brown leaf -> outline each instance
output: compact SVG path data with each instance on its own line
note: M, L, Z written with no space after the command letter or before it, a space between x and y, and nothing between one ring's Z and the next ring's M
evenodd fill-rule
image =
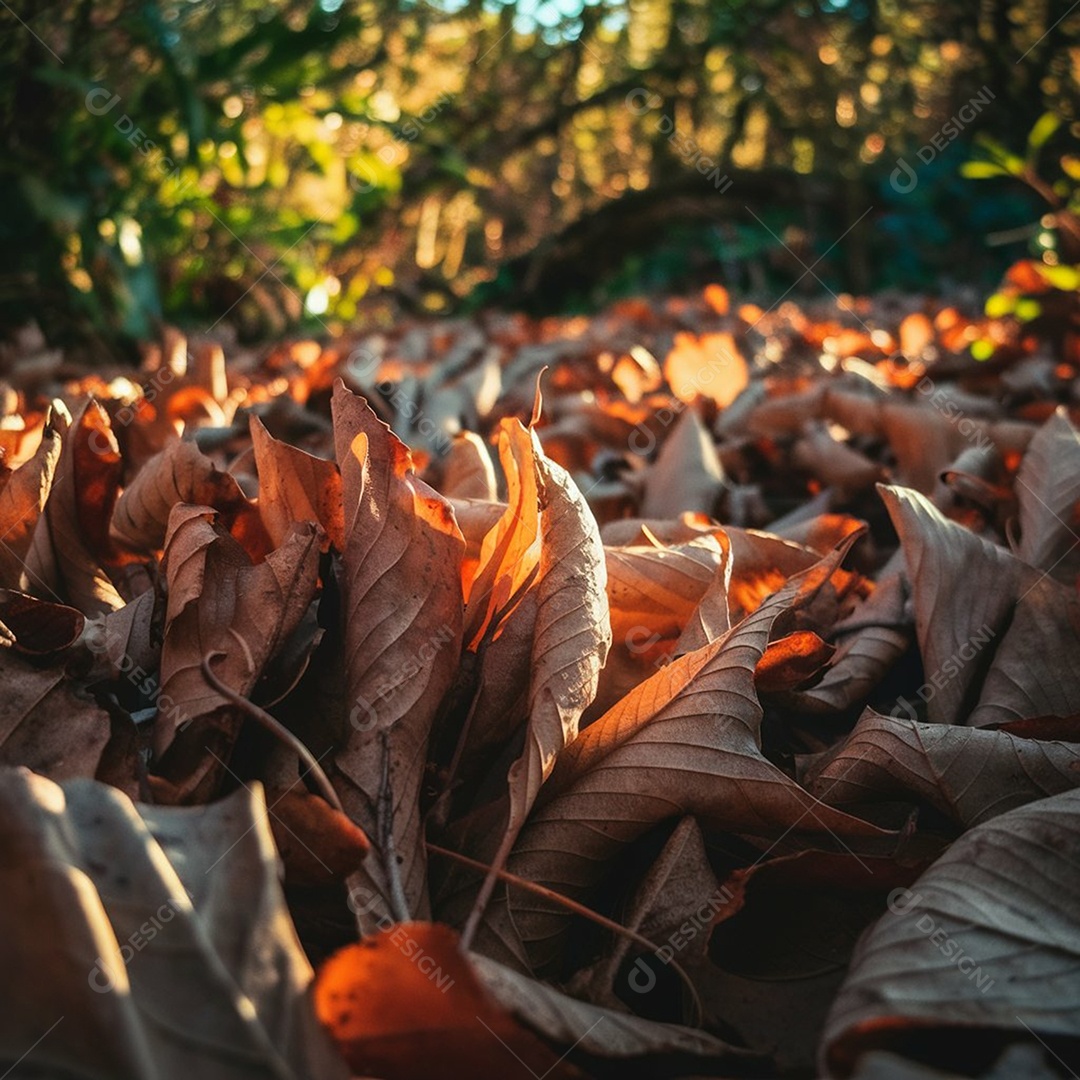
M596 522L578 488L565 470L544 455L534 437L533 456L539 484L541 544L531 656L528 710L524 752L511 768L508 777L511 804L509 832L516 835L545 780L550 776L559 752L577 736L579 718L594 698L611 641L605 557Z
M962 1059L1000 1034L1075 1044L1080 1037L1080 937L1076 932L1076 897L1080 891L1080 791L1073 790L1009 811L964 834L912 887L890 895L890 909L859 944L848 977L831 1009L822 1044L822 1064L832 1075L849 1076L861 1054L874 1047L902 1049L909 1041L937 1035Z
M305 991L313 975L292 927L277 879L278 869L261 791L240 791L220 803L195 810L137 806L114 788L81 779L60 785L22 770L5 770L0 781L0 923L10 931L0 936L0 966L20 989L5 1005L3 1055L36 1075L121 1076L142 1080L188 1075L213 1080L234 1080L240 1073L292 1080L344 1080L345 1070L319 1028Z
M457 935L446 926L408 921L336 952L320 969L314 995L315 1010L355 1075L377 1075L388 1080L426 1080L443 1072L450 1061L457 1075L482 1077L503 1075L518 1067L563 1080L582 1075L533 1034L495 1004L473 972L469 958L459 950Z
M255 460L259 478L258 510L267 532L275 546L281 544L294 522L316 521L325 531L323 550L331 544L340 552L344 547L344 520L340 471L334 462L315 457L298 448L273 438L254 412L249 419ZM204 502L197 499L188 499L189 502Z
M906 489L880 488L901 539L914 591L917 633L927 679L918 694L927 702L930 721L987 726L1044 715L1070 716L1080 695L1080 655L1065 645L1080 632L1080 600L1075 591L1023 563L1008 552L942 516L924 497ZM911 712L911 702L904 698L904 707Z
M643 517L667 518L689 511L712 515L724 484L723 471L710 435L701 422L693 408L686 408L665 440L655 462L648 471L641 511Z
M521 673L530 688L523 717L524 748L510 766L507 777L509 799L504 830L492 863L501 868L543 783L550 775L558 754L577 734L580 717L594 699L611 640L605 559L598 528L585 500L567 472L546 456L531 430L526 444L519 436L518 469L533 473L538 506L539 574L523 600L504 625L512 624L513 660L519 664L526 659L524 643L529 640L528 665ZM506 711L506 701L496 702L489 692L507 676L494 665L508 658L502 649L494 655L488 649L481 664L478 706L486 695L491 705L502 705L504 737L515 736L519 713ZM480 738L495 726L474 706L472 718ZM478 917L487 891L495 884L489 876L473 917ZM512 536L519 525L513 524L506 534ZM516 612L522 612L523 620L515 624ZM501 591L511 597L509 582ZM524 545L529 538L523 535L517 543Z
M1080 786L1080 744L1020 738L1003 732L934 724L883 716L868 709L848 737L817 760L803 781L814 795L830 805L844 808L900 797L927 803L966 829L1029 802Z
M482 956L463 953L452 930L436 924L405 923L337 952L320 969L315 991L315 1008L355 1072L399 1080L424 1080L445 1072L450 1061L455 1076L483 1078L510 1076L520 1068L562 1080L629 1068L640 1058L649 1061L649 1076L661 1080L699 1070L741 1072L755 1064L755 1056L700 1031L652 1022L574 1000L550 987L522 977Z
M676 814L693 814L710 828L775 838L804 824L804 832L827 831L850 838L888 835L875 827L825 808L761 755L759 729L761 710L753 687L753 670L765 649L772 624L781 613L806 602L830 577L843 554L842 550L796 578L721 639L664 667L578 736L561 755L544 797L534 810L513 851L508 868L521 877L546 884L578 900L588 896L613 858L654 824ZM553 963L560 934L566 929L566 914L530 899L526 908L512 899L509 911L502 903L492 910L482 939L484 950L519 964L523 944L533 965L544 971Z
M993 655L980 647L1006 630L1023 576L1022 564L1002 548L943 517L924 496L905 488L880 486L880 492L900 537L913 590L918 641L928 682L933 680L928 706L930 720L936 723L963 723L973 706L978 687Z
M124 602L103 564L115 554L107 529L118 494L122 462L106 413L96 401L88 401L72 422L65 436L50 493L26 557L21 589L39 594L43 591L51 599L64 599L90 617L122 607Z
M1016 479L1016 491L1020 512L1020 532L1019 557L1037 569L1061 573L1063 560L1080 542L1076 529L1077 521L1076 512L1080 499L1080 436L1060 407L1037 432L1029 446Z
M160 758L173 742L178 728L228 704L203 678L201 664L207 654L222 651L226 657L214 665L218 678L237 693L247 697L269 661L278 653L305 613L316 591L321 533L314 523L296 524L284 543L261 564L253 567L238 543L217 523L213 509L179 504L171 513L163 563L168 592L161 663L160 694L154 729L155 754ZM185 729L184 738L197 744L201 736L197 726ZM226 754L239 726L235 721L227 725Z
M822 483L838 489L849 496L856 494L885 478L885 471L881 466L833 435L823 424L811 425L792 448L792 460L797 467L806 471Z
M795 689L818 674L835 652L834 648L813 631L800 630L770 642L755 670L755 687L759 694L775 694Z
M532 1029L549 1044L574 1047L566 1056L588 1070L590 1075L629 1075L641 1064L651 1079L684 1077L689 1073L757 1074L763 1065L758 1054L726 1042L702 1030L653 1021L618 1010L602 1008L571 998L549 985L535 981L484 956L471 956L473 969L487 992L520 1023Z
M17 591L0 588L0 645L6 645L25 655L47 656L63 650L74 644L82 635L85 623L83 615L74 608L47 602Z
M61 436L50 421L45 426L40 443L32 458L13 471L0 469L0 574L0 584L10 587L17 587L24 572L24 564L39 518L48 498L61 452Z
M697 615L702 597L717 578L723 579L730 566L726 535L719 529L684 543L667 546L641 545L605 548L607 587L613 644L600 677L596 699L587 713L594 720L669 659L689 621ZM728 629L725 583L721 580L724 598L721 633Z
M493 501L498 498L494 468L486 444L476 433L466 431L455 436L443 465L443 474L440 489L445 497L453 499L475 499Z
M340 381L335 386L332 406L345 509L344 592L345 650L349 699L353 704L347 742L335 755L336 785L347 813L380 847L381 868L370 858L363 872L371 877L373 918L393 908L423 915L426 908L426 867L419 808L422 768L435 713L453 678L461 650L463 612L460 573L464 544L450 505L414 475L408 450L375 416L364 400L348 392Z
M914 641L914 629L905 613L905 591L902 573L903 553L898 551L882 570L873 592L854 607L850 615L833 627L832 636L839 644L831 663L820 682L811 688L800 692L792 699L796 707L813 712L842 712L865 701Z
M297 787L282 791L268 790L267 798L272 810L270 826L285 869L286 882L290 885L313 886L339 882L357 870L370 849L370 844L364 833L343 814L332 807L322 798Z
M693 403L699 396L710 399L721 408L729 406L749 383L749 369L730 333L712 333L697 337L684 331L675 334L673 347L664 360L664 375L675 396L685 403Z
M78 693L73 681L65 677L64 668L39 668L14 655L12 649L0 649L0 674L4 687L0 702L0 764L7 766L24 766L58 781L79 777L94 777L110 734L109 716L86 695Z
M136 551L157 551L163 548L172 508L181 503L213 507L220 512L225 521L230 521L234 513L247 503L235 477L219 470L193 442L175 441L146 463L120 497L113 513L110 532L113 539Z
M508 487L508 501L502 516L484 537L481 547L477 572L467 593L465 640L469 649L475 652L484 638L493 636L521 597L523 590L538 571L541 549L539 477L536 458L543 455L531 433L515 420L505 420L499 427L499 454Z

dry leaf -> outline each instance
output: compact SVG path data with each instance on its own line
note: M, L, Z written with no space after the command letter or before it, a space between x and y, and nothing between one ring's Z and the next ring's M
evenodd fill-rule
M25 591L67 601L88 616L109 613L125 604L102 562L113 553L108 526L118 494L122 461L107 415L98 403L91 400L86 403L65 434L51 489L26 556L20 587Z
M0 1059L67 1076L121 1076L144 1080L186 1075L231 1080L241 1076L344 1080L345 1070L322 1037L305 992L312 973L292 929L277 880L277 868L261 793L241 791L222 803L195 810L137 807L117 790L91 781L71 780L62 786L24 771L7 770L0 785L0 922L21 932L0 937L0 966L20 991L7 1002L0 1032Z
M723 471L711 438L693 408L686 408L664 441L656 460L647 475L641 510L642 517L671 518L688 511L712 515L724 484Z
M890 896L890 909L860 943L847 978L831 1010L822 1045L822 1063L834 1076L850 1076L861 1053L876 1047L899 1048L932 1034L948 1039L953 1053L959 1055L1004 1031L1014 1037L1051 1040L1074 1049L1080 1036L1080 936L1076 931L1076 897L1080 891L1080 791L1074 790L1032 803L996 817L961 837L911 888L898 890Z
M0 585L17 587L24 572L24 564L39 518L48 498L61 452L61 437L51 421L45 425L40 443L32 458L13 471L2 469L0 475Z
M1080 744L1019 738L1005 732L932 724L884 716L867 709L850 735L813 763L803 782L823 803L848 809L868 802L904 798L928 804L965 829L1029 802L1080 786Z
M155 551L163 548L172 508L181 503L209 506L219 511L226 522L247 502L234 476L220 470L191 441L175 441L144 465L117 501L109 531L114 540L136 551Z
M94 776L110 734L110 717L85 694L80 694L61 668L38 668L25 661L10 649L0 649L0 677L4 685L4 693L0 699L0 764L7 766L24 766L57 781Z
M1061 572L1061 562L1080 542L1077 532L1077 507L1080 502L1080 437L1063 409L1059 408L1032 439L1016 479L1016 493L1019 504L1021 535L1018 556L1036 569Z
M163 566L169 591L161 661L161 690L154 730L155 754L160 758L176 738L177 729L226 705L226 700L206 683L200 668L204 657L220 651L226 655L213 669L221 681L239 695L247 696L264 670L299 623L316 591L321 530L311 522L295 525L283 544L260 564L253 567L239 544L217 523L213 509L179 504L171 512ZM216 750L220 757L227 753L239 725L227 724L224 750ZM186 736L198 743L202 733L188 726Z
M281 544L294 522L316 521L325 531L324 550L330 543L340 551L344 548L344 523L340 472L334 462L314 457L304 451L273 438L256 415L252 414L250 421L252 442L260 484L258 507L265 528L275 546ZM197 499L188 499L189 502L204 502Z
M373 854L363 871L371 877L371 916L403 911L422 916L426 911L426 862L422 841L419 800L423 764L435 713L454 676L461 649L463 610L459 570L465 545L450 505L414 475L408 449L376 418L369 406L338 383L334 390L333 415L345 510L343 573L345 652L351 714L347 740L335 756L335 783L349 817L363 828L378 848L380 865Z
M561 754L542 801L536 806L512 853L508 869L527 880L542 882L579 900L587 897L617 854L654 824L674 815L692 814L710 828L776 838L805 824L804 832L831 832L849 839L887 835L875 827L824 807L760 754L760 709L753 686L753 670L765 649L774 620L793 606L807 603L832 574L843 555L843 549L791 582L721 639L662 668L587 729ZM503 902L493 909L480 939L484 952L517 964L526 951L536 970L548 970L556 958L560 934L566 929L566 914L532 899L524 906L511 895L509 911Z

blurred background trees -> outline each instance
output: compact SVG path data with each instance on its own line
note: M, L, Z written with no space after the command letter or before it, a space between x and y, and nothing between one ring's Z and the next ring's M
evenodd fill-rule
M678 290L714 279L748 294L901 288L931 290L957 282L991 283L1011 259L1031 253L1051 264L1072 255L1051 201L1072 199L1080 168L1070 154L1080 130L1080 10L1048 0L637 0L626 3L567 0L317 0L76 0L70 4L10 0L0 10L0 107L5 138L0 167L0 324L10 328L35 318L50 339L116 348L150 333L161 319L253 339L307 323L309 329L388 319L399 309L447 312L494 304L543 311L590 307L633 292ZM1025 158L1028 133L1047 112L1060 122L1045 126L1031 164L1039 183L962 163L997 152Z

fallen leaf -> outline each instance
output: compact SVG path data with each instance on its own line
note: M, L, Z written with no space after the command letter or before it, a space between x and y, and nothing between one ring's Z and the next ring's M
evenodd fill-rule
M663 443L655 462L647 474L641 509L641 516L662 518L673 517L688 511L712 515L724 484L723 471L711 438L692 407L686 408Z
M376 417L364 401L336 383L332 407L345 510L345 546L343 551L344 635L350 722L345 744L335 753L335 784L348 816L372 838L379 855L368 859L362 872L370 878L372 919L394 910L424 916L428 905L419 800L423 763L435 714L453 678L461 651L463 619L460 567L465 545L450 505L414 475L409 451Z
M509 1070L523 1066L535 1075L569 1078L582 1075L492 1001L472 970L469 958L460 951L456 934L445 926L407 921L337 952L320 969L314 995L315 1010L355 1075L377 1075L388 1080L425 1080L444 1071L449 1060L458 1075L480 1077L505 1075Z
M118 495L122 460L105 411L92 399L85 404L64 435L51 489L42 514L37 523L20 578L21 590L67 601L88 616L107 613L125 604L103 563L113 552L107 528Z
M1005 732L920 723L914 720L883 716L868 710L848 736L815 762L803 781L811 792L829 805L851 809L869 801L905 798L932 806L958 825L966 829L1029 802L1080 786L1080 744L1019 738Z
M1058 409L1038 431L1029 446L1016 479L1016 492L1020 513L1020 542L1017 555L1031 566L1049 572L1061 569L1060 563L1080 542L1076 532L1076 512L1080 499L1080 437L1063 409Z
M185 743L198 745L204 734L192 723L229 703L205 681L200 667L206 655L221 652L226 655L213 669L220 680L237 694L247 697L269 661L278 653L307 610L317 586L320 531L314 523L297 524L281 546L257 566L252 566L241 546L216 522L216 513L211 508L178 504L171 513L163 563L168 590L160 671L160 693L154 729L154 753L160 759L173 743L182 724ZM240 725L234 720L224 724L223 743L214 750L219 758L226 757Z
M7 1005L0 1035L0 1057L52 1074L125 1076L145 1080L196 1073L214 1080L235 1080L237 1075L343 1079L346 1071L320 1032L306 994L312 974L292 928L277 880L277 867L261 794L242 791L216 805L197 809L137 808L121 792L90 780L71 780L62 786L24 771L7 770L0 785L0 922L22 930L0 938L0 964L20 990Z
M140 468L131 484L123 491L113 511L110 532L114 540L135 551L157 551L163 547L172 508L181 503L208 506L218 510L225 522L230 522L233 514L247 502L234 476L220 470L190 441L175 441Z
M273 438L256 415L252 414L250 424L253 449L260 483L258 510L271 541L276 546L282 543L294 522L316 521L325 531L324 550L331 544L340 552L344 547L344 523L340 472L334 462L314 457L300 449ZM204 503L203 499L185 499L189 502Z
M11 587L17 587L25 569L24 564L38 521L47 501L61 452L61 437L49 419L43 430L41 441L32 458L13 471L4 468L0 473L0 584Z
M890 909L859 944L848 976L830 1012L822 1043L822 1066L841 1078L851 1075L861 1054L875 1048L901 1049L932 1034L947 1038L953 1055L986 1043L1000 1033L1043 1041L1071 1056L1080 1038L1080 1017L1074 1004L1080 997L1080 939L1076 932L1075 896L1080 888L1080 791L1073 790L1031 803L998 816L965 834L908 889L899 890L890 897Z
M792 581L724 637L667 665L581 733L559 757L554 773L513 850L508 868L519 877L545 884L578 900L586 898L620 850L641 836L649 826L676 814L692 814L710 828L775 838L804 824L808 833L827 831L848 838L888 836L883 830L824 807L761 755L759 727L762 713L753 688L753 670L765 649L773 622L792 606L808 602L834 571L844 553L842 549ZM556 960L559 935L566 931L567 913L530 899L526 906L513 897L492 908L479 941L485 953L515 963L526 952L535 970L548 971Z

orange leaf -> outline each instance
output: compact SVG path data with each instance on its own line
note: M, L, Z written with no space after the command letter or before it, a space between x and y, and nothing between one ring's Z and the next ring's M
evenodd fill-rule
M749 382L749 370L730 333L707 334L699 337L685 332L675 334L674 347L664 361L664 374L676 397L687 404L699 397L709 398L722 408L730 405Z
M511 1075L521 1065L537 1076L564 1078L580 1074L497 1006L483 989L458 945L458 935L448 927L425 923L403 923L337 951L322 967L315 982L314 1003L317 1014L355 1074L393 1080L425 1080L442 1075L482 1078Z

